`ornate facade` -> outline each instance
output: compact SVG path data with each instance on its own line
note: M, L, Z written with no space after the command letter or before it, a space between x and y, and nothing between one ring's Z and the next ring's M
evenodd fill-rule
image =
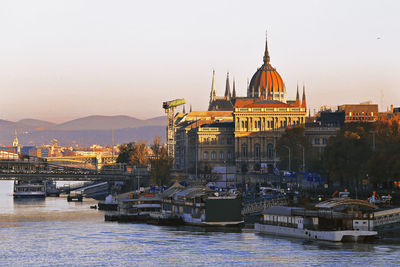
M262 64L253 76L247 89L247 96L241 97L236 95L235 81L233 84L232 94L230 88L229 72L226 79L225 93L223 97L218 97L215 84L215 71L213 73L208 112L191 120L194 116L193 112L181 116L177 121L177 148L176 161L179 165L177 169L186 170L208 166L212 167L217 166L235 165L238 170L257 170L261 167L272 167L278 160L275 147L277 139L287 127L303 125L307 114L305 90L303 85L303 95L301 101L298 86L296 99L291 101L287 99L286 87L280 75L270 63L270 59L267 41ZM225 112L225 118L217 118L218 112ZM185 158L179 152L185 147Z

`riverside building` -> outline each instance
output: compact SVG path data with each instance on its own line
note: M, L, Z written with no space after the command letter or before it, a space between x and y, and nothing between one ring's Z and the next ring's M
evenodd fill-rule
M215 82L215 72L213 72L211 91L208 111L196 111L179 114L175 117L176 135L175 167L179 170L193 173L195 171L214 168L220 166L227 167L235 166L237 170L259 171L261 166L271 169L278 160L276 153L276 144L277 140L287 127L304 125L307 112L306 98L304 85L301 100L298 86L295 100L288 100L285 84L281 76L270 63L270 59L267 42L266 41L263 63L252 77L248 86L246 96L238 96L236 92L235 80L231 93L230 86L229 73L227 74L225 92L223 97L218 97Z

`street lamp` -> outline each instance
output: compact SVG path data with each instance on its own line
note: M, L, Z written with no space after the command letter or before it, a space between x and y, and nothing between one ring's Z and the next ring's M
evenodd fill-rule
M302 169L304 173L305 171L305 149L303 145L299 144L296 144L302 148L303 156Z
M375 151L375 137L376 131L371 130L370 133L374 134L373 135L372 152L373 151Z
M288 153L289 159L288 160L289 172L291 172L291 151L289 146L283 145L282 146L288 149Z

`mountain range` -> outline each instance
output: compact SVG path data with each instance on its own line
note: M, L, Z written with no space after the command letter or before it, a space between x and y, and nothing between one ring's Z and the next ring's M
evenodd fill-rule
M57 139L60 145L67 146L89 146L93 144L108 145L112 144L112 130L114 130L114 143L119 144L141 140L151 142L155 136L159 136L165 141L165 128L167 124L167 120L166 116L155 117L148 119L140 119L124 115L114 116L95 115L76 119L59 124L35 119L23 119L15 122L4 120L0 120L0 145L7 146L11 145L14 135L14 131L17 131L19 142L22 145L36 145L49 144L52 139Z

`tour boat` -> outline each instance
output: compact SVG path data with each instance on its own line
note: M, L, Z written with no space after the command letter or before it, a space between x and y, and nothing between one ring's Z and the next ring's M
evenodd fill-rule
M30 182L26 182L17 180L15 180L14 184L14 188L13 197L16 198L45 198L46 196L46 184L41 181L34 182L34 181Z
M295 207L276 206L266 209L263 213L263 222L255 224L255 231L268 234L274 235L317 240L340 242L361 242L371 240L377 237L377 232L373 230L374 225L373 220L374 214L372 210L376 208L376 206L367 202L362 200L344 199L332 199L316 205L314 210L307 210L303 208Z

